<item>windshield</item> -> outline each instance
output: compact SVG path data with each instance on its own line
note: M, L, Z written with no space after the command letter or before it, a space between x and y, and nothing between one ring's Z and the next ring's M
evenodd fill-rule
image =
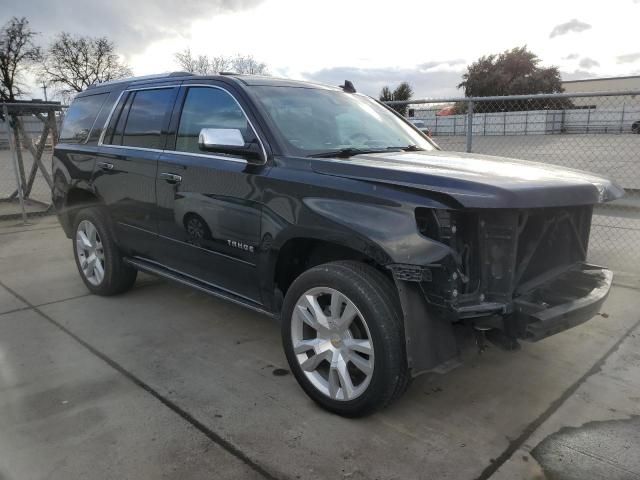
M290 87L256 86L252 88L257 100L267 112L274 128L290 154L305 156L349 150L355 153L410 148L415 149L434 150L433 145L406 123L377 102L363 95L325 89Z

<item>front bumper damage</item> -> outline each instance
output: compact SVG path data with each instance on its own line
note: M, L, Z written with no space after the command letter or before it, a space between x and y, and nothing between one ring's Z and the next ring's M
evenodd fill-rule
M451 254L437 263L425 266L390 265L398 290L405 318L407 361L414 375L434 369L458 357L459 349L453 325L467 326L483 331L492 330L506 338L505 345L517 345L517 340L536 341L579 325L597 314L611 287L613 276L611 270L585 262L592 209L586 207L522 211L508 210L493 212L480 211L469 214L440 216L438 231L443 232L437 240L451 247Z
M576 326L587 321L596 315L609 294L614 274L608 269L588 264L580 264L542 283L538 286L519 295L514 301L515 308L514 321L517 326L517 337L529 341L536 341Z
M428 303L419 282L395 279L404 315L407 361L413 375L436 369L458 357L459 347L451 319L458 318L456 323L483 329L497 329L513 339L528 341L537 341L582 324L597 314L608 295L613 281L613 273L605 268L585 263L579 263L548 276L518 292L512 301L507 303L490 302L459 307L452 317L444 315ZM472 311L474 316L468 316Z

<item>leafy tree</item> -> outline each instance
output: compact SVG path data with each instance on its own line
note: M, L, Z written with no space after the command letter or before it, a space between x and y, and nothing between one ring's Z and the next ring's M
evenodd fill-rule
M557 67L540 67L540 58L524 46L507 50L499 54L494 54L482 57L468 67L458 88L464 88L465 96L472 97L539 94L546 93L559 93L563 91L560 74ZM562 102L554 101L554 105L548 105L549 102L529 100L525 101L478 102L473 109L478 112L526 110L548 108L566 108L570 102Z
M175 54L175 58L180 68L188 72L203 75L212 75L227 71L231 71L241 74L268 75L268 69L266 64L257 60L251 55L236 55L235 57L223 56L212 56L202 55L194 56L190 49L186 49Z
M380 101L384 102L391 101L405 101L410 100L413 94L413 91L410 85L406 82L402 82L392 92L388 86L384 86L381 91L379 97ZM402 115L406 116L408 105L406 104L402 104L400 105L391 105L392 108Z
M388 86L384 86L381 91L379 97L380 101L383 102L392 101L393 99L393 94L389 87Z
M28 67L40 58L40 50L33 41L37 33L32 30L26 17L19 18L13 17L0 29L0 101L13 101L26 92L22 89L21 76Z
M115 51L114 43L110 41L105 37L94 37L73 36L69 33L63 31L54 40L45 52L42 61L42 73L48 83L59 88L61 93L66 95L84 90L90 85L126 77L132 75L131 69L121 61L119 56Z

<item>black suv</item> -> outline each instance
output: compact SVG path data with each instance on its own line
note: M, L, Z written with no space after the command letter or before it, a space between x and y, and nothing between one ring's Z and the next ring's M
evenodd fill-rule
M284 349L293 373L306 393L323 407L346 416L363 415L392 402L404 392L412 376L453 364L458 354L458 325L492 332L504 343L517 346L517 339L537 340L591 319L608 294L613 276L609 270L585 263L593 205L622 196L623 191L609 180L582 172L510 159L440 151L424 134L388 107L356 91L350 83L337 87L263 77L227 75L205 77L178 73L95 85L76 97L67 114L53 160L54 185L53 198L62 225L73 246L79 273L90 291L102 295L118 294L132 287L138 270L158 274L281 320Z

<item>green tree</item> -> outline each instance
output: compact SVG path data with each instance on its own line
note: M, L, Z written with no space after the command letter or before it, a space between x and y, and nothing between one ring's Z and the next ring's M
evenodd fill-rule
M384 86L381 91L379 97L380 101L383 102L392 101L393 99L393 94L389 87L388 86Z
M384 102L393 101L409 101L413 95L413 90L407 82L402 82L392 92L388 86L384 86L381 91L379 97L380 101ZM391 105L392 108L402 115L406 116L408 105L406 104L402 104L400 105Z
M551 93L559 93L563 92L560 73L557 67L541 67L539 57L524 46L507 50L499 54L494 54L482 57L468 67L458 88L464 89L465 96L470 97L520 95ZM478 112L526 110L550 108L566 108L571 102L554 100L554 106L548 102L539 100L525 100L524 101L478 102L473 109Z

